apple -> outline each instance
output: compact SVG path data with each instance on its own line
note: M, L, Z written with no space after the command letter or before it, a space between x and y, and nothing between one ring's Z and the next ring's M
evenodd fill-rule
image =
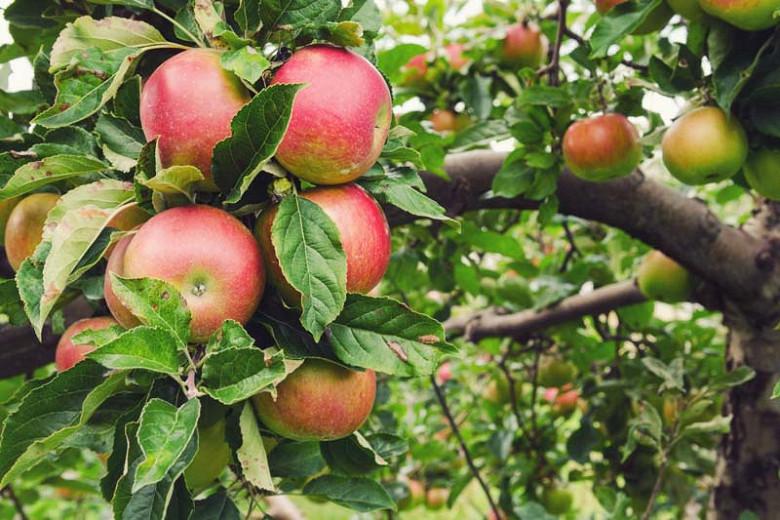
M430 117L433 129L437 132L442 133L454 131L457 127L458 122L456 114L450 110L446 109L434 109Z
M541 360L539 366L538 381L541 386L548 387L552 387L559 388L564 386L573 382L577 374L577 368L571 363L555 357L546 357Z
M436 373L437 375L437 380L439 384L444 384L453 378L451 363L448 360L439 367Z
M738 120L717 107L700 107L680 117L665 133L662 142L663 162L672 175L685 184L696 185L725 180L736 174L742 167L748 155L748 141L744 130Z
M17 271L25 259L32 255L42 239L44 225L49 212L59 201L59 195L51 193L40 193L26 196L14 207L9 216L6 224L4 241L7 259L12 268Z
M296 95L288 128L275 157L288 170L298 177L314 184L333 185L347 183L358 178L375 164L387 139L392 121L392 101L388 85L379 71L366 59L352 51L328 45L312 45L300 49L276 71L271 84L300 83L307 85Z
M463 55L465 48L463 44L453 43L446 46L444 49L447 60L449 64L453 69L458 70L463 69L471 61Z
M570 388L568 389L564 387L557 393L552 404L552 410L555 415L567 416L573 413L580 405L580 394L579 390Z
M505 64L519 68L523 68L528 67L535 68L539 67L544 60L547 54L548 44L546 37L542 34L538 27L523 22L507 27L506 34L501 50L500 59Z
M185 483L191 492L198 493L208 487L220 476L231 460L231 451L225 437L226 421L223 416L212 424L198 424L198 449L194 458L184 472Z
M638 28L634 30L632 34L637 35L643 35L658 31L666 26L673 13L666 2L662 2L656 9L651 12L645 20ZM630 0L595 0L597 11L603 15L617 5L622 4Z
M765 147L750 153L747 161L744 166L744 171L745 177L749 185L762 196L772 200L780 200L780 149L774 149Z
M350 435L362 425L372 410L376 393L376 375L372 370L358 371L349 369L328 360L317 358L307 358L301 366L285 378L276 388L277 394L275 398L268 392L259 393L252 398L256 414L271 431L283 437L300 441L315 440L323 441L339 439Z
M766 29L777 25L780 20L773 15L780 9L780 1L776 0L699 0L699 4L705 12L741 29L749 31L756 31Z
M570 510L573 503L573 496L571 492L566 489L546 487L543 491L542 498L543 504L549 513L556 515L562 515L566 513Z
M690 21L701 21L705 14L700 5L698 0L667 0L667 3L671 9L682 17Z
M0 201L0 246L2 246L4 242L5 232L6 225L12 211L21 200L20 196L7 199Z
M433 510L437 510L441 509L446 505L449 494L449 490L445 488L432 487L427 490L426 497L426 508Z
M342 186L318 188L301 192L300 196L318 205L331 219L339 231L341 243L347 259L347 290L352 293L368 293L381 281L389 264L391 253L391 244L389 228L384 213L376 202L367 192L357 185L350 184ZM261 247L270 282L279 292L286 303L295 306L300 304L300 295L287 281L283 275L272 243L271 232L278 208L273 206L260 213L255 232Z
M189 49L167 60L154 71L144 84L140 101L140 118L145 137L150 141L158 137L159 160L164 168L176 165L191 165L197 167L206 178L198 188L209 191L218 191L211 172L212 151L216 144L231 135L231 120L250 99L250 95L237 76L221 67L219 51L208 49Z
M400 510L407 510L412 509L423 503L425 500L426 494L424 484L417 480L411 479L406 483L409 492L407 496L399 502L398 506Z
M403 70L404 76L401 83L406 86L421 86L424 84L428 70L428 53L422 53L413 57L404 65Z
M74 344L72 338L78 334L87 330L102 330L118 324L112 317L97 317L79 320L68 327L61 337L57 345L55 353L55 366L58 372L63 372L70 369L79 362L83 360L88 353L95 349L91 344Z
M675 303L689 300L693 291L693 281L688 271L676 262L659 251L652 251L645 258L639 268L637 279L639 289L648 299L671 303Z
M489 381L482 394L484 399L496 405L503 405L509 403L511 400L511 396L508 379L502 374L495 374Z
M589 181L604 181L627 175L636 169L642 158L642 149L639 132L629 120L621 114L606 114L593 117L576 122L567 129L563 141L563 155L567 166L575 175Z
M129 278L156 278L170 283L182 294L192 315L191 330L193 342L204 342L229 319L245 324L254 313L263 294L265 282L265 273L258 245L251 233L242 223L228 213L210 206L192 205L170 209L158 214L142 225L137 233L120 241L109 260L106 298L112 314L124 327L132 327L137 321L128 317L129 313L111 290L110 272Z

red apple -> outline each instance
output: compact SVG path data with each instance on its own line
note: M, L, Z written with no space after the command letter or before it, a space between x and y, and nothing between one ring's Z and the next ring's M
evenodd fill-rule
M548 43L546 38L537 27L528 24L524 22L507 27L506 35L501 52L501 60L505 63L512 66L520 68L528 67L535 68L539 67L545 58L547 53Z
M435 109L430 116L431 123L434 130L441 133L454 131L457 127L458 124L457 117L451 110L443 109Z
M125 253L129 245L133 238L133 235L127 235L114 245L113 250L109 256L104 279L104 298L109 309L113 317L125 328L130 329L140 324L140 322L121 302L115 294L112 288L111 281L111 273L125 277L124 263Z
M4 242L8 261L12 268L17 271L25 259L32 255L42 239L44 225L49 212L59 201L59 195L50 193L38 193L26 197L15 206L8 217L5 229L5 238Z
M3 246L5 234L5 230L8 219L11 213L16 206L22 199L19 197L12 198L0 201L0 246Z
M388 266L391 253L391 245L389 229L384 213L374 199L360 187L352 184L342 186L318 188L302 192L301 196L318 205L332 220L339 231L342 246L347 257L347 291L354 293L367 293L379 283ZM258 221L255 232L261 246L270 283L276 287L283 298L289 305L298 305L301 295L284 279L271 239L271 230L278 208L274 206L262 212Z
M316 358L307 358L302 365L278 385L276 400L268 391L257 394L252 399L257 415L268 428L279 435L296 440L332 440L346 437L358 429L368 417L373 407L376 391L376 376L372 370L354 371L327 360Z
M330 185L347 183L361 176L376 162L387 138L392 120L392 101L387 83L377 69L366 59L351 51L327 45L311 45L296 52L275 74L272 83L302 83L306 85L296 96L288 129L277 151L277 160L296 176L312 183Z
M449 490L445 488L439 488L436 487L428 489L426 496L426 505L429 509L433 510L437 510L441 509L446 505L449 494Z
M590 181L604 181L630 174L640 163L642 156L642 150L639 133L626 117L620 114L607 114L589 118L575 123L568 128L563 138L563 152L565 161L570 170L577 176Z
M157 215L144 224L128 243L120 242L112 255L108 269L129 278L156 278L170 283L182 294L192 315L191 329L193 342L202 342L219 329L225 320L231 319L243 324L247 322L257 308L264 290L265 278L261 255L257 243L249 230L239 221L226 212L209 206L193 205L170 209ZM108 298L112 313L121 323L127 321L127 311L111 294Z
M403 85L410 86L419 85L424 82L426 76L428 71L428 53L422 53L411 58L406 64L403 70L404 74Z
M417 480L411 479L406 483L409 491L409 495L398 503L399 510L409 510L421 504L425 501L426 492L423 483Z
M780 8L780 4L775 0L700 0L699 5L705 12L741 29L749 31L757 31L772 27L778 24L778 19L775 14Z
M143 87L140 104L140 115L142 127L147 141L159 137L158 145L161 163L164 168L174 165L193 165L200 169L206 179L200 187L210 191L218 190L211 175L211 162L214 145L231 135L231 121L243 105L249 101L250 96L237 76L222 68L218 51L206 49L189 49L167 60L154 71Z
M437 373L437 380L439 384L443 384L452 379L453 375L452 372L451 363L448 361L446 361L438 368Z
M444 48L446 56L450 66L455 70L459 70L463 68L468 64L470 60L462 54L465 49L465 45L454 43L448 45Z
M87 330L102 330L118 324L112 317L95 317L81 320L74 323L67 329L61 337L57 345L55 353L55 365L58 372L63 372L70 369L79 362L83 360L88 353L95 349L91 344L74 344L72 338L78 334Z

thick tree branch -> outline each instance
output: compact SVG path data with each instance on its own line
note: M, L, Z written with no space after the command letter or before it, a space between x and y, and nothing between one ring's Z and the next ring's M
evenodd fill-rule
M521 339L547 328L581 318L585 316L604 313L625 306L643 302L645 298L638 289L633 281L626 281L599 288L589 293L574 295L547 309L523 311L518 313L501 315L492 310L451 318L443 324L447 334L453 336L461 335L474 342L487 337L509 337Z

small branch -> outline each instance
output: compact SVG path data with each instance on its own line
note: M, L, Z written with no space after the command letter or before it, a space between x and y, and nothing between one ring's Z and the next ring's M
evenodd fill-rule
M575 40L578 44L582 45L586 45L586 40L581 36L573 31L569 28L568 27L564 27L564 34L569 38Z
M579 249L577 248L575 240L569 226L568 221L564 220L563 224L563 228L565 232L566 237L569 244L569 248L566 254L563 262L559 271L561 274L567 271L569 264L574 257L574 256L579 255Z
M552 59L549 68L548 74L550 86L558 86L560 83L560 68L561 48L566 29L566 15L569 4L569 0L559 0L558 3L557 27L556 38L553 49Z
M621 64L628 67L633 69L643 74L647 74L649 71L649 67L645 65L640 64L630 60L624 59L621 60Z
M501 512L491 495L490 490L480 473L463 438L458 426L449 408L441 388L438 384L433 374L430 378L437 398L442 408L446 418L462 450L468 466L481 487L496 518L501 518Z
M26 513L21 502L15 494L10 484L4 488L3 493L10 499L14 506L21 520L30 520Z

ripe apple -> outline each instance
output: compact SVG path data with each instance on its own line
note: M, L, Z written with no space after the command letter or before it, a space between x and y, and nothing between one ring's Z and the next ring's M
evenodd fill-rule
M226 421L223 417L209 425L202 424L198 426L198 449L192 463L184 470L184 476L187 487L194 493L198 493L206 488L220 476L231 460L231 451L225 437Z
M368 293L380 282L388 266L391 253L391 245L389 229L385 216L378 204L367 192L357 185L351 184L342 186L317 188L303 192L299 195L318 205L332 220L339 231L342 246L346 255L347 263L347 290L352 293ZM261 247L270 283L278 290L284 301L294 306L300 303L300 295L284 278L271 240L271 230L278 208L274 206L263 211L258 220L255 232Z
M705 12L741 29L749 31L756 31L766 29L777 25L779 20L773 15L780 7L780 2L776 0L699 0L699 4Z
M637 35L643 35L658 31L666 26L673 13L666 2L662 2L656 9L651 12L642 24L638 28L634 30L632 34ZM605 14L617 5L622 4L630 0L595 0L597 10L601 15Z
M5 232L6 225L12 211L21 200L20 196L11 198L0 201L0 246L2 246L4 242Z
M605 181L630 174L639 164L642 158L642 149L639 132L627 118L620 114L605 114L576 122L567 129L563 141L563 153L566 164L575 175L589 181Z
M51 193L40 193L26 196L12 210L8 218L5 229L5 246L7 259L12 268L17 271L25 259L32 255L42 239L43 229L48 213L59 202L59 196Z
M74 344L72 338L78 334L87 330L102 330L118 324L112 317L96 317L81 320L74 323L68 327L61 337L57 345L55 353L55 365L58 372L63 372L70 369L79 362L84 359L86 355L95 348L89 344Z
M411 479L406 483L408 488L409 494L399 502L399 510L407 510L412 509L423 503L425 500L426 494L424 484L417 480Z
M538 380L539 384L545 387L552 387L559 388L564 386L573 382L577 374L577 368L571 363L555 357L546 357L539 363L539 369Z
M116 320L120 324L125 328L130 329L140 324L140 322L121 302L115 294L112 288L111 281L111 273L125 277L124 260L126 250L133 238L133 235L127 235L114 245L114 247L108 259L104 280L104 298L111 314Z
M420 86L424 84L428 70L428 53L422 53L413 57L404 65L403 70L404 76L401 83L406 86Z
M443 384L452 379L453 375L452 373L451 362L446 361L439 367L436 373L437 375L437 380L439 384Z
M112 271L127 278L158 278L171 284L182 294L192 315L191 329L193 342L202 342L219 329L225 320L231 319L243 324L247 322L257 308L264 290L265 274L258 245L251 233L243 224L226 212L209 206L194 205L170 209L152 217L130 240L122 239L111 256L106 276ZM124 326L130 327L138 323L127 318L129 313L116 298L109 286L107 301L114 317Z
M744 130L738 120L717 107L700 107L680 117L665 133L662 142L663 162L672 175L685 184L696 185L725 180L736 174L742 167L748 155L748 141Z
M146 139L151 140L158 137L159 158L163 167L178 165L192 165L200 169L205 178L200 187L204 190L218 191L211 172L212 151L216 144L231 135L231 120L250 99L250 95L237 76L221 67L219 51L207 49L190 49L174 56L166 61L153 72L144 85L140 102L140 119Z
M444 49L447 60L450 66L455 70L459 70L463 68L471 61L463 55L465 48L463 44L453 43L446 46Z
M433 129L437 132L441 133L450 132L456 130L458 123L456 114L450 110L446 109L434 109L430 117Z
M352 370L327 360L316 358L307 358L304 363L277 386L277 395L275 399L269 392L263 392L252 397L256 414L269 429L283 437L295 440L336 440L350 435L362 425L372 410L376 393L376 375L372 370L358 371Z
M277 151L276 158L284 167L300 178L315 184L333 185L346 183L358 178L373 166L380 154L388 135L392 120L392 104L390 92L385 79L370 62L352 51L328 45L310 45L296 52L275 74L272 83L302 83L306 85L296 96L288 129Z
M549 513L556 515L562 515L569 511L573 503L573 496L571 492L567 490L559 488L554 488L546 487L543 491L542 498L543 504Z
M502 45L500 57L502 62L513 67L522 68L528 67L535 68L539 67L544 60L547 54L548 43L546 38L538 28L525 22L523 22L507 27L506 36Z
M761 149L751 152L744 166L745 177L749 185L760 194L765 197L772 200L780 200L780 149L762 148Z
M700 5L698 0L667 0L668 5L673 11L689 21L700 21L705 15L705 14Z
M690 299L693 288L693 281L688 271L673 260L659 251L652 251L645 258L639 268L637 280L640 291L649 299L670 303L682 302Z
M577 409L580 404L580 390L563 387L557 393L552 404L552 410L555 415L566 416L570 415Z
M441 509L446 505L449 494L449 490L445 488L432 487L427 490L426 497L426 508L433 510L437 510Z

